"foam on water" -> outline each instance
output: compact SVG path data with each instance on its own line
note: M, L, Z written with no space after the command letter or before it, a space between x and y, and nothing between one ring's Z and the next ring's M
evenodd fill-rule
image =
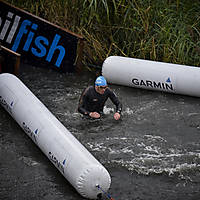
M175 146L170 146L166 140L160 136L145 135L141 138L121 137L107 137L105 141L100 143L96 142L93 143L91 142L87 144L89 148L93 151L102 152L107 155L107 159L109 163L117 164L126 168L131 171L135 171L140 174L148 175L153 174L160 174L164 173L170 176L177 174L181 177L186 177L189 172L200 171L200 155L199 144L196 143L192 145L197 147L191 151L181 147Z
M132 115L136 112L135 111L128 107L124 108L124 110L122 111L122 115ZM114 113L115 109L114 111L114 108L112 108L105 106L103 112L104 110L104 114L107 114Z
M112 108L108 108L110 107L105 106L103 111L105 115L106 114L109 114L114 112L114 109Z
M23 156L19 158L19 160L24 162L26 165L31 166L35 166L40 164L32 159L33 158Z

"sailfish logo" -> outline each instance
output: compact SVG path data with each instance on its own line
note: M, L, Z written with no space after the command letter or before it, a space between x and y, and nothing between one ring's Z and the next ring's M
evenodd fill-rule
M23 51L31 53L35 56L40 58L44 58L46 62L55 62L56 67L60 67L63 60L65 56L66 51L64 46L60 44L62 44L62 40L61 35L60 35L56 33L53 38L49 38L49 34L48 31L47 31L45 36L40 35L41 28L38 25L27 19L24 20L19 16L14 13L8 11L4 24L3 25L4 18L0 16L0 41L2 40L9 44L13 44L11 49L16 52L17 52L18 48L21 47ZM55 61L51 60L55 58Z

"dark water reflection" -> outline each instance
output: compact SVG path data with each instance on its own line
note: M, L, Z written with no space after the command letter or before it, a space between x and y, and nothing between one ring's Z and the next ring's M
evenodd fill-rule
M67 128L108 170L112 177L112 184L109 192L110 192L115 200L120 199L152 199L156 200L165 199L189 199L198 200L200 196L200 145L199 141L200 135L200 107L199 98L168 94L113 85L111 87L120 98L123 104L122 120L116 122L113 118L114 109L112 103L108 101L105 108L105 117L100 120L89 120L83 119L77 111L78 100L83 89L94 82L95 75L86 73L82 75L68 75L62 74L49 70L24 66L19 77L30 89L47 107ZM0 199L40 199L56 200L69 199L73 200L82 199L72 187L19 127L13 119L0 107L0 183Z

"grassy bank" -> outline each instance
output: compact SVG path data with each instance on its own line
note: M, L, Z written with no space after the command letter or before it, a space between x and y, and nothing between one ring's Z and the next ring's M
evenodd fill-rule
M51 22L61 26L81 35L87 40L84 52L84 61L86 65L89 63L100 65L107 56L115 55L119 55L153 60L181 64L200 66L200 0L195 0L191 1L185 0L50 0L40 0L36 1L32 0L6 0L12 4L36 15L46 19Z

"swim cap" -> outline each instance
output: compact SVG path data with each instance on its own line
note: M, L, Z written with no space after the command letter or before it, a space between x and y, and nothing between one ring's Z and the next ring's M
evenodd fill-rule
M96 79L95 84L97 86L107 86L107 84L106 79L102 76L100 76Z

